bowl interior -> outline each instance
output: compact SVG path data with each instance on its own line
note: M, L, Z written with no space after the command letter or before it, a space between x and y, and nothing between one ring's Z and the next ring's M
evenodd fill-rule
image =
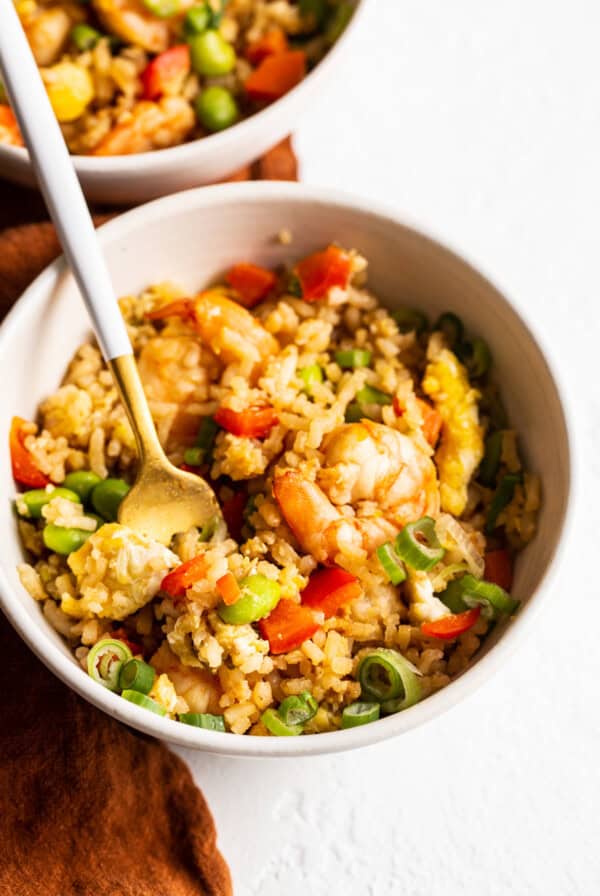
M334 241L359 250L369 259L370 288L391 307L407 304L425 309L431 317L449 309L460 315L471 332L483 336L490 344L510 419L517 430L529 468L539 473L545 486L537 536L518 560L514 592L525 600L535 593L550 565L560 539L569 497L569 444L559 394L542 353L527 326L497 290L466 263L434 241L365 204L292 185L246 184L197 190L155 202L122 216L101 229L101 238L117 295L139 291L150 283L171 279L191 290L200 288L235 261L250 260L272 267ZM75 283L59 261L37 279L0 331L0 375L9 387L0 391L0 526L4 534L2 595L5 609L36 651L80 692L115 715L121 715L121 701L94 685L73 661L63 642L44 620L39 607L23 590L14 567L23 559L10 504L14 491L7 446L9 421L13 414L34 417L38 403L58 386L74 349L91 331ZM213 736L190 729L181 735L181 727L134 708L127 713L132 724L187 745L251 755L320 752L371 742L406 729L458 699L463 681L475 672L471 671L423 704L373 725L345 732L292 739L280 739L240 738ZM497 631L488 640L481 655L492 661L498 640L511 633ZM292 246L282 246L276 236L283 227L293 232ZM528 605L509 627L520 627L530 609Z

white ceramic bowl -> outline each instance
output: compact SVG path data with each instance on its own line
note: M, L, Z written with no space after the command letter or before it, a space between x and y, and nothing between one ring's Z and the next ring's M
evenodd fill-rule
M9 422L13 414L34 417L38 402L57 387L71 354L90 330L75 284L60 259L49 267L29 288L0 329L0 380L9 386L0 391L0 531L5 532L0 567L1 605L16 629L50 670L92 703L126 723L165 740L206 751L247 756L283 756L324 753L354 748L397 735L443 712L474 689L505 661L506 655L543 600L563 540L570 495L571 457L566 419L556 381L530 327L502 295L466 262L427 236L400 222L392 213L376 208L372 202L294 184L251 183L202 188L150 203L113 220L98 231L118 295L139 291L151 282L172 278L188 289L196 289L241 258L272 267L334 241L360 250L370 261L370 287L392 307L405 303L425 309L432 317L449 308L462 317L468 329L489 341L511 420L518 430L529 468L539 473L545 486L538 534L518 560L514 593L525 601L520 613L505 627L496 629L472 667L442 691L407 710L369 725L340 732L290 738L245 737L199 730L153 714L127 702L92 681L77 664L58 635L48 626L37 604L21 587L15 568L22 557L11 506L14 490L7 447ZM291 246L283 247L274 236L286 226L295 236Z
M74 156L73 161L84 192L89 200L103 203L124 204L138 203L193 187L219 182L256 159L297 128L313 97L325 88L328 79L333 76L339 56L347 50L353 35L372 0L356 0L356 9L351 21L340 38L323 59L296 88L262 111L219 133L174 147L141 154L108 157ZM0 144L0 176L25 185L34 186L36 182L26 149Z

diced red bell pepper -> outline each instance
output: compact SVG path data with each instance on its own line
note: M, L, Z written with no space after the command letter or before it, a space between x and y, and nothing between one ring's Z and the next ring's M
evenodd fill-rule
M244 522L244 511L247 501L247 494L242 491L235 493L233 496L223 503L222 508L223 517L227 526L230 535L235 541L240 542L242 537L242 529Z
M252 308L264 299L274 287L276 283L276 276L269 270L250 263L239 263L230 269L225 278L226 282L237 294L240 304L247 308Z
M186 317L193 318L193 308L190 300L186 299L177 299L165 305L148 312L146 316L150 320L162 320L172 316Z
M25 448L24 441L27 434L23 430L23 426L29 422L19 417L13 417L10 430L9 443L13 478L20 484L33 488L42 488L49 484L50 480L36 465L30 452Z
M484 579L497 585L504 589L505 591L510 592L513 582L513 567L511 555L507 549L500 549L485 553Z
M360 595L362 590L357 578L348 572L338 567L330 567L318 571L312 574L306 587L301 594L302 605L309 607L313 610L323 612L326 617L334 616L344 604Z
M306 73L306 54L300 50L290 50L266 56L245 82L245 89L249 98L258 101L270 102L280 98L301 82Z
M238 412L221 406L214 415L215 422L229 433L237 436L262 439L266 437L274 426L279 422L277 414L272 407L251 407L243 411Z
M11 107L5 104L0 104L0 128L1 142L16 146L23 146L24 142L20 130L17 120Z
M241 590L237 581L231 572L228 572L218 579L216 583L217 590L219 593L225 605L230 606L237 602L241 595Z
M155 100L167 93L172 86L177 86L177 82L182 80L189 72L191 68L191 58L188 44L181 44L172 47L156 56L146 67L141 74L143 89L143 98L149 100Z
M422 414L423 422L421 428L426 439L432 447L435 447L439 439L443 423L442 417L436 409L428 402L422 399L418 398L416 400ZM396 396L393 403L394 410L397 416L403 416L405 409L401 404Z
M245 52L245 56L252 65L259 65L266 57L287 51L289 47L287 37L284 31L278 27L273 27L260 38L249 45Z
M167 593L173 599L184 597L187 589L205 576L206 572L206 563L203 555L198 555L177 567L165 576L161 583L160 589Z
M456 638L464 633L474 626L479 618L481 611L481 607L477 606L467 611L459 614L454 614L446 616L434 621L422 623L421 630L425 635L442 640L451 640Z
M306 640L312 637L320 626L315 620L313 611L309 608L298 604L291 600L283 598L269 615L258 623L262 638L268 640L270 647L270 652L275 655L286 653L297 648Z
M306 302L313 302L325 297L330 289L334 287L346 288L351 272L351 261L347 253L335 246L330 246L323 251L317 252L305 258L298 263L295 270L302 288L302 296Z

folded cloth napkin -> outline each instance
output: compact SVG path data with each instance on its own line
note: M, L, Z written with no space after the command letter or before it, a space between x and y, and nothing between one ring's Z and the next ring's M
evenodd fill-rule
M216 831L210 810L184 763L159 742L128 729L76 696L35 658L0 613L0 896L155 896L230 896L232 889L228 868L216 846ZM0 233L0 319L33 278L61 251L51 224L44 222L9 228ZM296 179L296 161L289 139L234 179ZM6 223L7 196L17 202L24 191L0 184L0 223ZM39 218L32 193L28 200L29 220Z

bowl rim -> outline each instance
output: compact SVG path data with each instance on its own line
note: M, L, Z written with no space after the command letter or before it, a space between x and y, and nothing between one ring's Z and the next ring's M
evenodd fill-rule
M185 165L191 161L200 165L208 155L218 155L227 153L229 147L245 140L251 142L254 129L268 129L269 123L285 113L285 108L299 102L314 88L319 77L331 69L340 51L355 32L369 5L374 4L375 0L357 0L353 16L341 35L324 56L299 84L282 97L261 110L222 131L174 146L142 153L106 156L72 155L73 163L78 175L115 175L139 173L141 165L147 172L151 169L157 174L177 164ZM4 156L20 165L31 166L27 148L0 143L0 165Z
M514 649L538 613L546 595L555 583L573 525L575 498L579 480L578 458L573 448L574 425L563 382L551 362L544 341L525 313L518 308L460 252L455 251L433 235L431 230L385 203L335 190L295 183L247 182L197 188L154 200L118 216L97 229L101 244L126 239L129 233L143 228L145 221L165 218L181 210L199 210L226 202L286 201L292 204L316 203L371 215L390 227L404 226L432 243L436 250L447 253L482 279L512 311L539 350L557 394L561 410L567 460L566 471L566 501L557 543L538 585L492 649L442 690L400 713L380 719L377 723L345 730L287 738L236 736L194 728L153 714L98 686L31 621L21 596L10 585L0 560L0 604L12 625L42 662L60 679L83 698L125 724L170 743L228 756L252 757L288 757L328 754L373 745L416 727L443 713L471 694L491 676ZM21 319L35 313L37 307L43 305L65 267L62 255L47 267L33 282L14 305L0 327L0 354Z

